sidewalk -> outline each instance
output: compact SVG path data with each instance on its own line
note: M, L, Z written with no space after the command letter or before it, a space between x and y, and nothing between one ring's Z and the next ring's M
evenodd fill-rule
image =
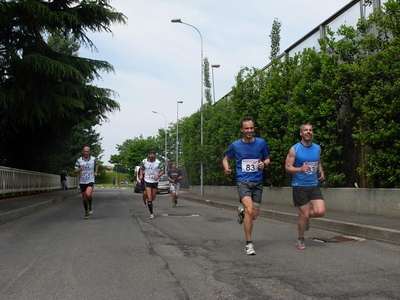
M340 233L345 235L349 235L393 243L400 245L400 218L382 216L376 215L358 214L335 211L327 211L326 215L322 218L310 220L310 226ZM65 200L68 197L76 196L80 194L79 189L72 189L67 191L57 191L46 193L29 195L4 199L0 200L0 225L15 219L29 214ZM291 205L275 205L268 203L263 203L260 210L260 217L263 217L297 224L298 217L297 214L297 209ZM180 199L182 199L212 206L236 211L238 204L238 199L219 199L208 196L193 194L187 191L181 191Z
M400 218L376 215L361 214L349 213L337 211L327 211L323 218L314 219L310 219L310 227L318 228L336 232L347 235L393 243L400 244ZM280 205L268 203L262 203L259 216L268 218L297 224L298 220L297 209L291 205ZM182 191L180 197L182 199L236 211L239 204L238 199L218 199L208 196L193 194L188 192Z
M0 200L0 225L24 216L35 212L45 208L51 205L64 201L67 197L79 195L80 191L77 189L70 189L67 191L55 191L44 193L31 194L20 196L16 196L8 198L4 198Z

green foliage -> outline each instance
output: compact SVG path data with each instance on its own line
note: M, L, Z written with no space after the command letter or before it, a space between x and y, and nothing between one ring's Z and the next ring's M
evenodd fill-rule
M288 78L286 71L290 62L286 63L277 62L274 67L265 74L266 78L266 84L260 99L260 111L261 113L257 122L262 128L259 136L266 140L271 152L271 162L267 170L266 182L270 185L275 186L284 186L288 179L284 169L284 163L289 147L294 143L296 138L289 139L290 135L288 135L289 109L288 101L290 98L290 92L293 88L292 83Z
M276 59L280 52L280 38L281 40L280 33L281 23L278 19L274 19L274 21L272 27L271 33L269 36L271 39L271 49L269 58L272 61Z
M156 139L153 137L149 137L145 139L141 136L139 138L129 139L123 142L123 144L116 147L119 152L119 155L111 155L110 162L128 170L134 171L134 167L140 164L143 159L147 158L149 149L155 149L157 153L163 153L164 147L160 149L156 145Z
M235 139L239 138L238 132L240 127L234 116L234 112L230 101L218 101L213 107L207 107L205 113L204 146L205 144L204 167L204 180L205 184L212 185L216 183L220 183L224 185L229 185L235 182L234 176L227 177L224 173L222 165L222 158L230 143Z
M252 116L256 122L255 135L266 139L271 151L271 163L266 172L265 185L286 186L290 184L290 178L284 171L285 158L291 146L300 140L299 131L300 125L307 122L314 126L314 141L322 146L322 161L326 177L324 187L345 187L363 183L365 178L368 187L400 187L400 25L400 1L388 0L383 9L377 10L367 18L359 20L357 28L342 25L335 33L327 26L327 35L319 41L321 49L307 49L283 60L275 60L267 70L244 67L238 71L235 85L227 96L213 105L204 105L204 146L200 146L200 111L179 122L182 148L181 165L187 169L189 184L200 185L200 163L204 162L204 185L235 185L235 175L224 176L221 161L228 146L235 140L241 138L240 121L244 116ZM273 40L271 59L276 57L278 47L280 23L275 23L270 36ZM164 131L159 129L159 135L154 139L161 150ZM170 140L174 135L175 125L170 126L167 132ZM173 148L169 148L169 153L173 153ZM234 169L233 159L230 166Z
M102 72L114 72L113 68L108 62L81 58L76 53L81 45L97 50L87 35L87 30L111 32L109 26L115 23L126 23L126 17L109 6L108 1L54 1L46 2L34 0L30 1L1 1L3 12L0 21L0 46L0 105L2 109L0 113L0 138L0 160L3 164L13 167L49 172L55 168L55 164L61 164L55 169L59 170L64 162L48 157L57 154L65 154L65 145L73 135L72 130L84 123L88 130L106 120L109 113L119 109L119 104L110 98L117 96L114 91L92 85L93 80L99 79ZM27 149L32 149L27 155Z
M110 187L114 186L117 187L131 187L132 189L133 180L132 182L133 178L130 173L112 172L104 172L106 171L100 173L102 174L96 177L96 188L97 186ZM129 185L120 185L119 183L121 180L125 182L125 181L129 181ZM115 185L113 185L113 180L115 177L116 181Z
M180 127L180 133L183 143L182 147L182 151L184 154L185 165L188 175L188 179L191 184L200 184L200 164L202 156L201 149L200 126L200 112L196 112L196 113L186 118L185 122Z
M355 95L354 100L354 107L361 112L357 118L357 126L355 126L353 135L358 145L365 148L364 164L358 169L370 185L376 187L400 187L400 107L400 62L399 58L400 48L400 25L398 21L400 5L398 1L388 1L384 4L386 10L376 10L368 21L362 24L360 48L367 53L372 53L359 62L354 71L356 78L352 86ZM369 34L369 28L374 28L376 35Z
M203 83L205 88L204 93L205 103L209 105L210 105L213 103L212 99L211 90L210 71L210 67L209 62L207 56L205 59L204 57L203 66L204 74Z

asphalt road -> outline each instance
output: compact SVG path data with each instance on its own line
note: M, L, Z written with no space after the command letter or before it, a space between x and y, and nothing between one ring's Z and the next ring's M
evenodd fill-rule
M235 212L183 200L174 209L169 194L158 195L154 205L155 220L149 220L148 209L142 207L141 194L134 194L131 189L94 189L94 215L88 220L84 220L84 212L79 194L48 208L0 226L0 299L197 299L400 299L400 246L368 240L328 243L319 242L340 234L313 228L306 235L307 250L301 252L295 248L296 224L261 218L256 221L253 236L253 240L257 256L244 255L244 236L243 227L237 224Z

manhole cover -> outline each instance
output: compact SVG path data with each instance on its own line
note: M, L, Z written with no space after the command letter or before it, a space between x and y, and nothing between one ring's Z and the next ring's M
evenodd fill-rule
M310 238L313 240L318 242L335 243L345 242L356 241L365 241L365 239L363 238L356 237L352 236L348 236L342 235L344 236L337 236L325 238L317 237L319 238Z
M169 214L165 214L165 216L178 217L196 217L200 216L199 214L183 213L173 213Z

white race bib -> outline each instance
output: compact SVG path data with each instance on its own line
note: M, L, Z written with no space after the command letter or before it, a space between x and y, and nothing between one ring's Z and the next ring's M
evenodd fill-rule
M310 175L311 174L313 174L317 172L318 164L318 162L308 162L308 167L309 167L307 172L306 173Z
M81 174L82 178L88 179L91 177L90 174L91 176L90 172L84 171L82 171Z
M259 160L257 159L243 159L242 162L242 172L258 172L258 164Z

